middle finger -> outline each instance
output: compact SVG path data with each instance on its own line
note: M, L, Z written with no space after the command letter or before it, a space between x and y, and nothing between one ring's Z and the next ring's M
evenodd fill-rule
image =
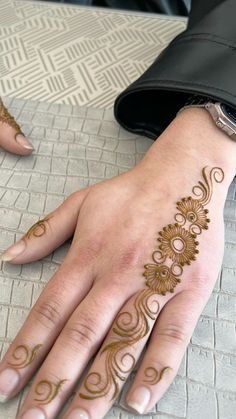
M102 346L80 388L66 416L66 419L73 419L77 418L90 419L102 419L116 399L129 374L133 369L151 332L153 326L163 306L170 297L158 295L156 292L148 288L142 288L129 300L118 314Z

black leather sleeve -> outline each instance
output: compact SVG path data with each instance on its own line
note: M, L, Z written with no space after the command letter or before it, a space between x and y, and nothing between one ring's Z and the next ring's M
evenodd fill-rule
M236 10L236 0L193 0L187 28L173 40L138 79L131 84L116 97L114 104L114 114L117 121L126 129L132 132L142 134L154 139L162 132L175 116L178 110L182 107L190 93L196 93L222 101L236 108L236 26L235 22Z

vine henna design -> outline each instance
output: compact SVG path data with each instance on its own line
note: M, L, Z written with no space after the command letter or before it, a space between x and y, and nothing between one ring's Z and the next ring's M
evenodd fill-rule
M13 116L12 116L4 105L1 98L0 99L0 121L7 124L13 128L17 131L16 135L19 134L23 134L21 130L21 128L15 120Z
M150 328L147 317L155 321L158 311L159 313L159 302L155 299L150 304L150 299L155 293L150 289L143 289L138 293L134 302L135 314L135 324L131 324L134 318L133 314L125 311L118 314L115 321L115 326L113 330L120 339L112 342L104 347L101 354L106 352L106 360L105 364L106 372L106 383L99 389L96 388L102 381L102 375L96 372L92 372L88 374L85 380L84 387L90 395L78 394L85 399L92 399L104 396L108 393L113 386L114 390L111 400L115 398L119 391L118 379L122 381L125 381L127 373L131 372L135 364L135 357L129 352L122 353L122 351L139 341L149 332ZM125 368L124 362L125 360L130 359L130 366ZM92 378L96 379L94 383L88 381Z
M147 335L150 330L149 320L155 321L159 312L159 303L157 299L158 294L164 295L168 292L173 293L176 286L181 280L180 278L183 272L183 267L196 259L199 242L195 239L203 230L207 230L210 220L207 215L208 211L205 207L211 200L213 189L213 182L220 183L224 180L224 173L222 169L217 167L203 167L202 172L203 180L199 181L192 189L193 196L185 197L176 203L178 212L175 216L175 222L164 227L159 233L158 239L159 243L158 249L154 250L152 257L154 263L144 265L145 270L143 274L147 288L142 289L137 295L134 302L134 313L123 311L116 316L113 329L117 339L108 344L101 350L100 354L106 354L105 363L106 376L104 384L104 378L100 372L89 372L85 379L84 387L88 394L80 393L80 397L86 399L94 399L107 395L113 389L111 400L115 399L119 392L119 382L124 381L135 365L135 358L131 353L131 347ZM125 368L124 363L126 359L130 360L130 366ZM160 372L159 380L161 379L167 367ZM152 379L154 384L158 378L155 374ZM151 373L150 367L146 372L146 376ZM155 308L151 308L154 302Z
M62 385L67 381L69 381L67 379L63 379L58 382L59 383L54 383L47 380L42 380L36 384L35 388L35 392L37 396L40 396L38 398L34 398L34 400L40 402L40 404L47 404L51 402L58 394L61 389Z
M25 237L29 239L30 238L33 236L36 237L40 237L44 235L46 233L47 225L49 218L47 217L43 218L45 219L41 219L34 224L35 225L32 225L25 235Z
M8 364L16 369L19 369L24 368L29 365L33 362L36 356L38 349L43 345L39 344L30 349L28 346L24 345L20 345L15 348L12 355L15 361L9 362L8 363Z
M168 367L164 367L160 372L153 367L148 367L144 369L144 374L147 378L142 381L149 383L150 385L154 385L160 382L166 372L172 370L172 368Z

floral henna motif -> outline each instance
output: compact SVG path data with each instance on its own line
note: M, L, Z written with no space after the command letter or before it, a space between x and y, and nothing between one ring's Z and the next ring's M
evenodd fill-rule
M166 227L159 233L160 237L158 239L160 242L159 248L163 255L167 256L178 264L182 266L186 264L190 264L191 260L195 260L196 258L195 254L198 253L197 247L199 243L195 240L196 236L177 224L171 224Z
M172 368L168 367L164 367L160 372L153 367L148 367L144 369L144 374L147 378L142 381L149 383L150 385L154 385L161 381L161 380L166 372L172 370Z
M177 208L180 212L181 215L184 223L187 221L191 223L191 225L195 225L199 227L199 229L208 229L208 224L210 221L210 219L206 217L207 212L208 214L208 209L204 209L203 205L197 200L192 198L193 197L188 197L186 198L182 198L181 201L177 202Z
M80 397L86 399L95 399L106 395L113 389L111 400L115 399L119 392L119 382L124 381L135 365L135 358L131 352L131 348L148 334L151 329L149 322L151 318L155 322L160 308L157 298L158 294L165 295L167 291L173 293L176 285L180 282L184 266L189 264L196 259L198 242L196 238L202 231L207 229L210 221L207 216L208 210L203 207L210 202L213 188L213 181L220 183L224 180L224 173L222 169L217 167L211 168L205 167L202 171L203 181L199 181L197 185L193 187L192 192L195 197L182 198L177 204L178 212L175 216L175 223L168 225L161 230L157 239L160 243L158 249L153 252L152 257L154 263L144 265L145 270L143 274L146 279L146 288L142 289L137 295L134 301L134 313L125 311L118 314L114 322L113 331L117 338L105 346L99 354L106 354L105 363L106 376L96 372L88 373L83 384L87 394L79 393ZM150 366L145 372L148 382L155 384L161 379L169 367L164 367L160 374ZM125 367L125 360L129 362L129 367Z
M40 404L47 404L51 402L58 394L61 389L62 385L67 381L69 381L66 379L62 379L64 380L61 380L57 383L53 383L47 380L42 380L36 384L35 388L35 392L38 397L39 395L39 398L35 398L34 400L40 402Z
M22 134L21 128L15 120L13 116L12 116L4 105L1 98L0 99L0 121L7 124L13 128L17 131L17 134Z
M25 235L25 237L29 239L30 238L33 236L36 237L40 237L42 236L46 233L47 225L49 218L45 217L47 218L42 219L38 221L32 226L30 228Z
M203 181L199 181L192 189L193 195L198 198L186 197L177 202L177 210L179 211L175 216L175 223L167 225L159 233L158 241L160 242L158 251L154 251L152 257L155 263L144 265L146 271L142 274L146 277L146 285L150 287L158 293L164 295L168 292L173 292L175 287L180 280L184 265L190 265L195 259L199 251L196 247L200 244L196 239L198 235L202 233L202 230L206 230L210 221L207 215L209 210L203 207L209 203L212 195L213 185L213 181L220 183L224 180L224 173L221 168L215 167L211 169L205 167L202 171Z
M13 352L12 356L15 360L11 362L8 362L9 365L15 367L13 368L19 369L24 368L33 362L36 356L38 349L43 345L39 344L38 344L31 349L25 345L20 345L15 348Z
M173 274L169 267L163 264L160 265L156 264L148 264L144 266L146 266L146 270L144 274L146 278L146 285L149 287L158 294L165 294L167 290L168 291L173 293L175 287L180 280L181 279L177 277L180 275L180 272L178 276Z

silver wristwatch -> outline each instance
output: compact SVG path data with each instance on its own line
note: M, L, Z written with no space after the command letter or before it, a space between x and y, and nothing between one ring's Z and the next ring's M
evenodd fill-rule
M184 106L178 112L178 113L188 108L193 107L198 107L205 108L209 112L217 127L219 128L229 135L232 140L236 141L236 109L235 109L228 105L208 98L195 95L192 95L187 101Z

